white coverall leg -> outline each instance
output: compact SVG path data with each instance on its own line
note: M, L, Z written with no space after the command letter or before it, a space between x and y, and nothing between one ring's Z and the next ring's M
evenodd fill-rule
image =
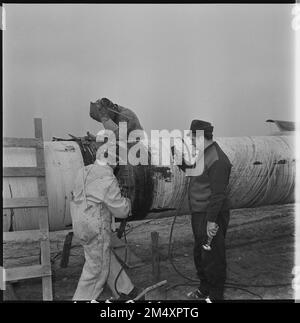
M85 246L84 245L85 262L79 282L75 293L72 300L96 300L103 290L106 281L115 298L117 298L119 293L129 294L134 287L125 270L120 271L122 267L115 256L113 252L109 251L110 257L109 271L107 273L103 267L103 263L100 258L99 245L98 241L94 241ZM116 285L117 287L117 292L115 289L115 281L119 275Z
M119 262L113 252L111 252L110 265L110 269L109 274L107 279L107 283L114 296L114 297L118 298L118 293L122 293L126 295L127 295L131 292L134 287L132 283L125 270L119 271L123 268ZM117 291L116 292L115 285L115 281L117 277L118 277L116 285L117 289Z

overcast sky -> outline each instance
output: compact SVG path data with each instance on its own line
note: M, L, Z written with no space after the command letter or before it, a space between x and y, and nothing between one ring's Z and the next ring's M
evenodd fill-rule
M4 67L4 136L33 136L33 117L43 117L45 139L50 140L52 136L67 137L68 133L81 136L87 131L96 132L99 128L96 122L89 117L89 101L104 97L135 111L145 129L188 129L192 119L197 118L214 123L216 136L266 135L270 133L270 129L264 121L269 118L287 120L293 120L293 32L291 26L291 5L119 5L14 5L5 5L7 28L3 35Z

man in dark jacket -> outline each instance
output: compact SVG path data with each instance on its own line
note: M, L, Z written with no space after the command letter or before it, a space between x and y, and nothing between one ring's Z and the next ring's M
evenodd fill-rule
M204 136L204 168L202 174L190 177L188 196L191 214L192 229L195 241L194 250L194 260L198 276L200 280L200 285L197 290L188 294L190 298L202 299L219 300L223 299L224 285L226 278L225 237L229 221L229 206L226 192L232 165L226 155L215 141L213 141L213 126L207 122L193 119L190 129L192 133L192 141L194 146L196 141L196 130L203 130ZM203 247L207 242L208 238L212 238L211 247L210 251L205 250ZM185 170L186 166L182 165L181 169Z

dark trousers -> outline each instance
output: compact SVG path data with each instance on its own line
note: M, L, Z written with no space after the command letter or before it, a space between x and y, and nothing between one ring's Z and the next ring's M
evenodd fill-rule
M219 214L217 221L219 228L217 233L214 237L211 244L211 251L207 251L203 249L202 245L206 243L208 238L206 230L207 226L207 222L206 213L193 213L191 219L193 232L195 241L194 248L194 261L198 277L200 280L200 290L204 295L208 295L212 299L216 299L218 300L223 299L224 287L226 276L226 263L225 242L225 238L230 216L229 211L224 211Z

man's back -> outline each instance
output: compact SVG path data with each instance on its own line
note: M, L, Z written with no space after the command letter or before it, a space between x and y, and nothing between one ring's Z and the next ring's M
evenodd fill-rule
M86 199L87 203L98 204L102 203L105 208L114 216L120 218L126 218L130 209L130 204L129 200L123 197L120 190L118 182L113 173L113 169L108 165L98 165L96 160L95 163L84 167L79 170L76 178L73 193L73 201L83 203Z

